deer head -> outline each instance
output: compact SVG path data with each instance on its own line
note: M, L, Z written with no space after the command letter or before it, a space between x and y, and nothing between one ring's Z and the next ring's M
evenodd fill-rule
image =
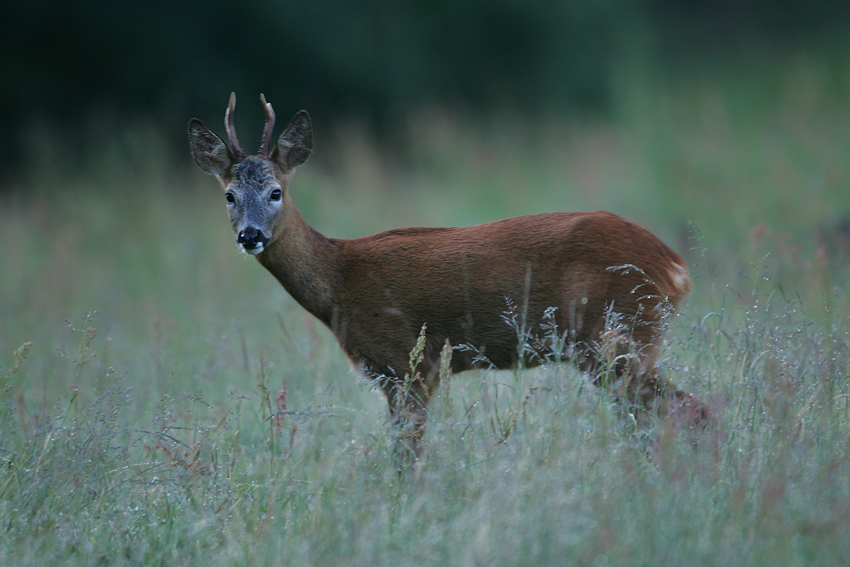
M302 110L295 115L273 147L271 146L275 115L271 104L266 101L264 95L260 96L266 115L262 141L257 155L248 157L240 146L233 122L236 100L235 93L232 93L225 115L225 125L230 146L196 118L189 122L188 129L191 151L196 162L204 171L217 177L223 185L230 219L240 248L248 254L256 255L262 253L273 239L288 198L288 186L295 169L306 161L312 152L312 124L308 113Z

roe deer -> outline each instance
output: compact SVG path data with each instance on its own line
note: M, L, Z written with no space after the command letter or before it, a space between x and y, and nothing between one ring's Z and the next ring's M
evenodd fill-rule
M327 238L306 223L291 198L289 188L295 169L306 161L312 152L312 125L307 111L297 113L273 146L274 111L261 94L266 120L259 154L248 157L239 145L233 122L235 97L232 93L224 118L230 147L200 121L192 118L187 128L194 159L202 169L220 179L238 245L271 272L296 301L331 329L349 358L380 386L388 401L392 423L400 428L399 441L418 455L428 400L437 387L443 345L454 346L449 368L455 373L481 366L499 369L533 366L552 358L570 358L598 384L614 379L620 396L635 408L677 413L695 424L707 417L698 400L665 381L656 365L664 317L674 309L692 286L683 259L648 231L610 212L563 212L536 214L461 228L401 228L351 240ZM419 368L410 369L410 355L424 326L424 358ZM506 322L509 309L516 309L523 322L521 330Z

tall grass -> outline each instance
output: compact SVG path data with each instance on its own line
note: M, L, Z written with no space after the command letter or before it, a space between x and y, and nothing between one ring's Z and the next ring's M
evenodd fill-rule
M658 421L636 432L608 397L568 367L554 365L523 372L471 372L446 379L429 415L427 452L415 478L397 478L383 399L351 370L330 333L302 311L257 263L236 253L219 192L210 178L159 159L145 167L137 152L157 144L155 130L139 128L125 140L111 141L104 166L82 176L60 174L44 162L20 181L0 213L3 275L0 290L0 564L197 565L309 564L480 565L844 565L850 560L850 375L847 283L849 242L841 220L850 214L848 114L828 70L800 63L774 76L775 93L749 102L739 94L757 86L759 76L716 83L665 82L635 87L616 123L560 118L544 125L506 119L484 126L432 109L409 121L407 168L390 159L360 128L342 128L337 139L317 141L316 160L303 167L293 185L294 198L313 225L333 236L353 236L405 224L465 224L544 210L607 208L642 222L686 255L697 287L673 324L663 355L664 372L709 403L718 423L706 431L683 430Z

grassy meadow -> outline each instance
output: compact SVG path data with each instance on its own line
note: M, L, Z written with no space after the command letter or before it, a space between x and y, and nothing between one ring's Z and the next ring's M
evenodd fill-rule
M47 130L32 131L32 159L7 186L0 211L0 561L2 565L807 565L850 565L850 127L850 67L797 56L786 64L624 83L615 114L607 119L554 115L534 120L506 113L485 121L428 107L396 127L403 157L386 150L356 121L329 128L295 178L291 193L308 222L328 236L351 237L407 225L466 225L541 211L608 209L648 227L687 258L695 288L671 326L662 362L671 378L709 403L718 425L701 433L658 423L637 432L619 415L608 395L593 388L572 367L552 366L521 372L470 372L450 378L431 407L426 458L412 479L395 474L384 399L352 370L331 334L298 306L257 262L237 251L217 182L194 166L190 155L164 156L162 130L185 125L130 123L106 143L93 143L69 174L61 143ZM200 117L221 132L219 117Z

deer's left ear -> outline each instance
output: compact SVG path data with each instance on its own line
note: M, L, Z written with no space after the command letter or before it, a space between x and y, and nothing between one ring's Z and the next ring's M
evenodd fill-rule
M296 114L280 137L271 155L272 159L285 170L289 171L306 162L312 152L312 123L309 115L304 109Z
M227 146L220 138L203 124L200 120L193 118L188 124L188 134L191 150L196 163L207 173L215 175L223 175L230 169L232 162Z

